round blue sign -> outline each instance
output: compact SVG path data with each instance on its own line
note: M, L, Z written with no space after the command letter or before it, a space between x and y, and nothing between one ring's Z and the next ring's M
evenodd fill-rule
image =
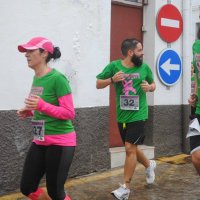
M163 84L168 85L166 86L171 86L177 83L179 80L182 74L182 63L179 55L173 50L169 48L168 48L164 50L160 53L160 54L157 61L157 72L159 77Z

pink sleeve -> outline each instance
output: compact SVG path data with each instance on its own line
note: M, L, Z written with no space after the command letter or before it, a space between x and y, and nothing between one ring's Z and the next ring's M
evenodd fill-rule
M27 113L27 117L32 117L34 115L34 111L30 111Z
M42 112L43 112L48 115L52 117L53 117L64 120L71 120L75 118L75 112L72 98L72 94L68 94L64 96L63 96L58 99L59 103L59 106L56 106L44 101L43 99L40 99L38 103L37 111Z

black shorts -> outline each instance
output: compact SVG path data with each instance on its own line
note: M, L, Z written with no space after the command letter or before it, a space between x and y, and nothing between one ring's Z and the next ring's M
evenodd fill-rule
M190 146L191 154L197 150L200 150L200 135L198 135L190 137ZM197 114L196 113L194 118L197 118L200 124L200 115Z
M143 121L139 121L128 123L118 123L119 130L123 143L127 142L129 143L138 145L143 144L145 137L144 132L145 122L147 121L141 120Z

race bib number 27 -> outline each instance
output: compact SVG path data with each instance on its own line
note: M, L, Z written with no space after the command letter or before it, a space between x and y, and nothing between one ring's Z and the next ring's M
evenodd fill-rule
M44 141L44 134L45 130L44 132L45 128L45 121L43 120L32 120L33 131L34 137L35 140Z

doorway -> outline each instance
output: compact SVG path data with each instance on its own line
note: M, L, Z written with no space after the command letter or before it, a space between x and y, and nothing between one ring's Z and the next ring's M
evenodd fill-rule
M121 51L121 43L124 39L129 38L135 38L142 42L142 35L143 13L143 7L141 6L134 6L112 2L111 11L111 29L110 58L111 61L122 58ZM118 128L116 120L116 109L115 94L114 87L110 85L110 104L109 111L110 115L109 122L109 137L110 147L118 147L123 146L118 130Z

